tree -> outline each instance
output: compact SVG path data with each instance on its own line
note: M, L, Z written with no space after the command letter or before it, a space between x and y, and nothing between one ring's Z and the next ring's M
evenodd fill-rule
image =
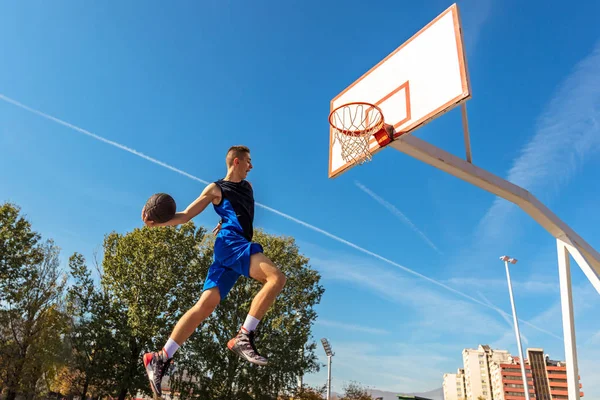
M14 204L8 203L0 205L0 301L7 300L14 294L14 291L30 277L31 269L24 266L35 265L42 261L43 257L42 251L39 245L41 237L38 233L32 230L30 222L25 219L20 213L20 208Z
M0 382L7 389L7 400L14 400L17 394L34 395L45 389L39 385L44 374L56 363L62 342L60 337L65 333L66 323L62 300L65 278L59 271L59 250L50 239L40 244L41 236L32 230L30 224L20 213L20 208L10 204L5 204L0 207L0 286L1 290L0 317Z
M344 394L340 400L372 400L372 397L368 393L365 388L360 385L359 383L355 382L351 382L344 386Z
M70 275L73 283L67 290L67 310L70 330L67 341L70 347L69 362L56 377L53 388L57 392L64 394L76 395L85 399L88 393L98 396L102 387L110 387L112 379L113 340L114 334L111 329L111 325L107 322L111 316L109 299L107 294L96 287L84 258L81 254L75 253L70 257L69 262Z
M203 256L202 243L205 233L204 228L196 229L192 222L178 227L147 228L137 229L124 235L113 232L106 236L104 241L103 272L101 283L110 300L109 311L105 324L109 325L114 335L112 341L113 389L112 396L117 396L122 400L128 395L135 396L138 390L150 394L148 381L141 363L141 356L144 351L160 349L177 321L178 317L185 311L183 305L187 305L196 300L200 292L202 283L202 271L206 270L208 260Z
M315 352L316 344L310 340L311 327L316 317L314 306L319 303L324 290L319 284L320 275L309 267L307 258L301 255L293 238L273 236L257 229L254 240L263 245L266 254L287 276L286 286L272 307L261 321L257 330L257 346L269 359L269 365L261 368L246 362L226 349L226 343L239 330L249 310L251 301L262 285L253 280L242 277L215 311L186 343L176 360L178 371L171 380L173 390L180 392L183 399L197 396L208 399L240 399L244 398L263 399L275 399L278 395L295 392L297 376L319 370L319 366ZM206 259L211 260L213 238L207 238L204 249ZM200 276L204 277L208 269L204 269ZM208 268L210 262L204 262L203 267ZM191 306L195 300L189 299Z
M176 227L136 229L126 234L112 233L105 236L100 285L95 285L83 257L76 252L69 260L71 284L68 288L59 268L59 248L50 240L43 243L41 237L19 213L19 207L6 204L0 207L0 388L5 389L10 400L20 394L27 398L43 395L48 390L68 396L87 396L135 397L139 391L151 394L140 358L143 352L161 348L178 320L199 298L204 280L213 257L212 248L214 237L207 236L204 228L196 228L192 222ZM320 369L315 353L316 345L309 335L316 316L314 306L319 303L324 290L318 273L310 268L307 258L301 255L292 238L271 236L257 229L255 240L264 245L266 254L287 274L287 284L275 304L263 319L257 331L259 347L270 359L270 366L259 367L249 364L227 350L226 343L239 329L260 286L251 279L242 278L230 294L176 355L176 368L171 375L171 388L185 398L194 396L209 399L270 399L297 392L295 385L297 377ZM319 393L308 389L298 392L307 396Z
M84 374L80 371L72 368L68 365L61 365L54 372L48 386L51 392L62 394L64 396L68 396L81 395L77 389L85 378ZM82 395L81 399L86 399Z

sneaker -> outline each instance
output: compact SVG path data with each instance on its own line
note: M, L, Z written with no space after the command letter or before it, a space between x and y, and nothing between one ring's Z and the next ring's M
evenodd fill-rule
M165 358L162 352L153 352L144 354L143 359L144 366L149 379L151 388L155 395L161 397L162 393L161 382L170 364L172 359L165 359Z
M233 352L239 355L247 360L252 363L259 365L267 365L267 359L259 354L255 346L254 341L254 332L245 332L244 330L240 330L236 337L233 338L228 342L227 347Z

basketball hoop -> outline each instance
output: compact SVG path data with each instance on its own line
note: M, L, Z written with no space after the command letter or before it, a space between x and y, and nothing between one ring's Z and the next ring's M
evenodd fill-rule
M341 156L345 162L351 162L355 164L362 164L371 160L370 143L371 137L384 131L384 118L380 108L378 106L364 102L353 102L341 106L332 111L329 116L329 121L335 132L335 136L341 145ZM375 138L379 141L379 137Z

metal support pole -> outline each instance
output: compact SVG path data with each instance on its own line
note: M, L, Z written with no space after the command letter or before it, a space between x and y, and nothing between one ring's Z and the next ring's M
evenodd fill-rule
M508 285L513 316L515 332L516 336L520 360L521 369L526 400L530 400L529 387L528 387L525 364L525 359L523 353L521 342L520 333L518 322L517 314L514 300L509 268L508 264L508 260L504 259L506 270Z
M470 140L468 122L466 106L466 103L462 103L461 109L462 113L462 119L463 125L464 137L466 156L466 161L470 163L472 163L472 154Z
M579 400L580 398L576 344L576 337L575 333L571 279L571 275L569 257L569 253L564 243L559 239L557 239L557 245L559 272L559 277L561 300L563 327L565 354L567 370L568 400Z
M331 368L332 356L330 355L328 355L328 370L327 389L327 400L330 400L331 398Z

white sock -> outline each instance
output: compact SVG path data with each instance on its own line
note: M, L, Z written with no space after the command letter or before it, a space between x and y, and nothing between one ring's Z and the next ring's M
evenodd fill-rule
M255 330L260 320L257 319L249 314L248 314L245 321L243 325L243 327L247 332L251 332Z
M179 348L180 347L175 341L170 338L169 338L167 342L163 348L163 350L166 354L167 358L172 358L175 353Z

